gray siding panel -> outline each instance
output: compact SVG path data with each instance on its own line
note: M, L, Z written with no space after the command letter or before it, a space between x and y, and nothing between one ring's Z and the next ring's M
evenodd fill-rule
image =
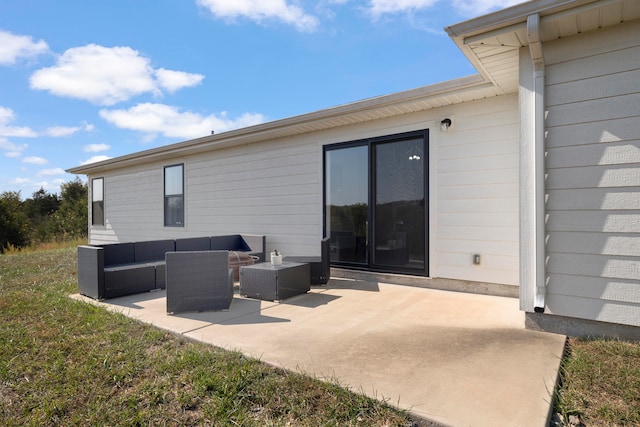
M546 161L548 286L546 303L548 312L559 315L640 326L640 83L640 22L622 24L617 29L588 33L568 39L545 44L545 57L547 61L547 157Z

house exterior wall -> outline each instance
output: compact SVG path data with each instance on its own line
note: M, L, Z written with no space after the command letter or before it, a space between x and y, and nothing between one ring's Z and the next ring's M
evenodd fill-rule
M544 44L546 67L546 128L547 258L547 278L546 313L569 317L640 326L640 40L640 22L633 21L608 29L595 31Z
M435 208L437 213L436 245L437 277L518 285L519 257L518 251L519 185L519 147L518 143L519 127L517 94L511 94L481 102L456 105L453 132L441 133L436 129L431 133L437 144L437 161L431 166L437 169L437 193ZM481 264L475 267L472 262L473 253L481 255Z
M323 145L338 143L429 128L429 183L430 275L434 277L518 285L518 126L517 95L513 94L418 113L402 114L396 117L252 144L246 144L129 168L115 169L88 178L104 177L105 226L90 226L90 240L92 244L233 233L266 234L268 251L276 248L286 254L318 254L323 227ZM163 227L163 167L179 163L185 165L185 227ZM440 132L440 121L445 117L454 117L454 124L448 132ZM477 266L472 265L472 254L482 255L482 264Z

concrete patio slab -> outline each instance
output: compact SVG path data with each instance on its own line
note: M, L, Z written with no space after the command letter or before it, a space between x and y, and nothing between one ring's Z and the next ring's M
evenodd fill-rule
M524 330L524 314L519 311L517 299L446 291L344 279L332 279L326 288L314 288L308 293L278 303L253 300L236 295L228 311L167 315L164 291L135 295L99 302L78 296L79 298L167 330L220 347L241 352L280 367L338 381L343 385L407 410L422 418L450 426L546 426L565 342L565 336Z

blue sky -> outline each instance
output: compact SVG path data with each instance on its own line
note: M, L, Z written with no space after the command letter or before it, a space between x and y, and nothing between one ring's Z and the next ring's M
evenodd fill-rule
M112 0L100 2L82 0L22 0L0 2L0 191L20 191L23 200L41 188L59 194L60 184L76 178L63 170L75 166L207 135L292 116L476 73L442 28L520 2L516 0Z

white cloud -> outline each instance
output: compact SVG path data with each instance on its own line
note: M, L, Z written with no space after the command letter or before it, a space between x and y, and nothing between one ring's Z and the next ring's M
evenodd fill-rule
M489 12L501 9L524 2L524 0L452 0L454 8L460 9L462 15L473 16L477 16L485 14Z
M15 35L6 31L0 30L0 64L5 65L15 64L19 58L27 58L36 56L40 54L45 53L49 50L47 43L41 40L37 42L34 42L33 38L28 36Z
M9 108L0 106L0 136L9 137L33 137L37 136L37 133L31 129L27 127L19 127L9 126L9 122L10 123L15 120L15 114L13 110Z
M21 185L30 183L33 181L29 178L25 178L17 177L12 180L13 183Z
M46 129L42 132L37 132L28 127L22 127L10 126L9 124L15 120L16 116L13 110L9 108L0 106L0 137L35 137L39 136L60 137L70 136L80 131L91 131L95 128L93 125L85 123L80 126L76 126L72 127L68 126L54 126Z
M12 109L5 107L0 106L0 125L2 125L10 122L14 120L15 118L15 114Z
M138 52L128 47L118 47L108 48L93 44L69 49L58 59L56 66L40 69L31 76L30 83L33 89L46 90L56 95L88 100L93 103L100 105L111 105L142 93L157 91L156 86L151 76L153 71L148 59L140 56Z
M104 155L96 155L98 156L93 156L87 160L80 163L81 165L85 165L98 162L101 161L110 159L111 157Z
M235 119L228 118L226 112L216 115L203 116L197 113L189 112L182 112L176 107L154 103L142 103L128 109L112 110L101 110L100 115L109 122L120 128L143 132L149 135L161 134L166 137L185 138L194 138L209 135L212 130L217 133L261 123L265 120L264 115L246 113Z
M154 70L149 59L130 47L106 47L94 44L68 49L58 59L56 65L38 70L31 75L30 84L32 89L45 90L55 95L86 100L98 105L109 106L144 93L150 93L161 96L163 88L171 93L184 87L193 86L200 83L204 77L203 75L163 69Z
M91 144L84 146L83 151L86 152L99 152L109 150L111 147L108 145L103 143L101 144Z
M290 4L285 0L236 0L232 1L226 0L197 0L197 4L209 10L212 14L218 18L234 20L233 19L244 17L259 23L268 19L275 19L294 26L297 30L305 32L313 32L319 27L319 21L315 16L307 14L300 7Z
M390 13L407 12L427 8L432 6L439 1L437 0L371 0L369 9L372 15L376 17L385 14Z
M13 158L19 157L22 154L21 151L7 151L5 154L6 157Z
M25 189L30 189L34 191L38 191L41 187L42 188L49 192L58 192L62 184L66 182L63 178L58 178L51 181L36 181L31 178L18 177L11 180L11 183L19 186ZM22 194L24 198L25 197L30 197L31 194L28 195Z
M15 157L19 157L21 154L28 146L27 144L17 145L9 141L8 139L0 137L0 149L6 151L4 156L13 158Z
M44 169L38 172L36 176L44 176L61 175L65 173L65 171L61 168L53 168L51 169Z
M25 163L33 164L38 165L43 165L48 163L48 160L44 158L35 156L30 156L32 157L26 157L22 160L24 164Z
M200 74L195 74L178 71L167 70L163 68L155 70L155 76L160 86L164 88L169 92L172 93L184 87L188 87L195 86L201 83L205 76Z
M370 0L368 11L376 18L384 14L412 12L430 8L440 4L444 5L448 3L463 16L478 16L495 10L504 8L518 3L522 3L525 0L425 0Z
M90 124L85 123L80 126L72 126L74 127L66 126L56 126L48 128L43 132L43 136L56 137L63 137L70 136L78 132L83 131L89 132L93 130L94 126Z

